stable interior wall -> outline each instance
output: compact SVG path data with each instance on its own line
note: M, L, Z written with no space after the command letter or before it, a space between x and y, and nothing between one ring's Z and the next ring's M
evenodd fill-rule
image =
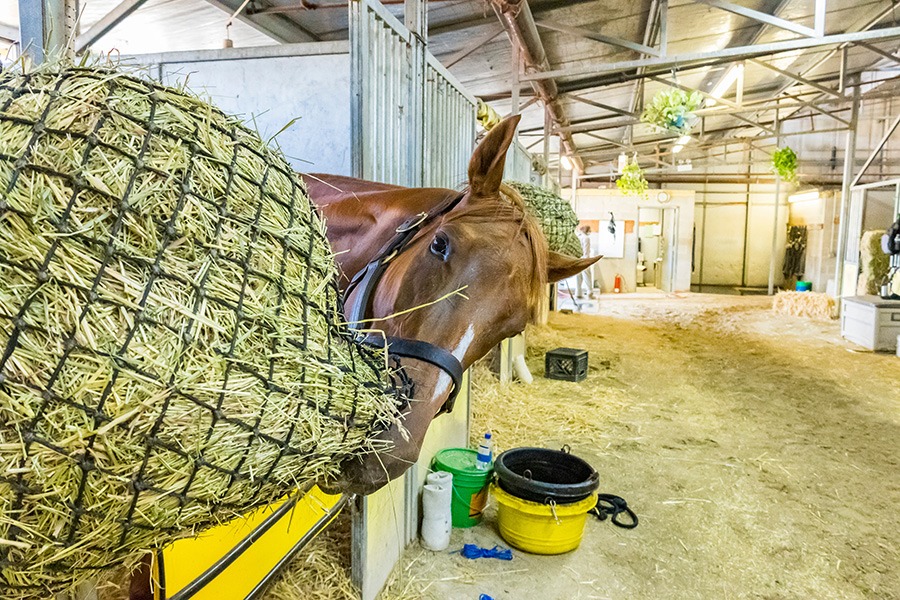
M689 189L695 193L694 216L695 231L694 252L694 266L691 282L697 291L703 291L703 286L740 287L766 287L768 283L772 251L773 229L775 213L775 184L710 183L706 184L672 184L672 189ZM782 184L778 213L776 253L775 286L783 282L782 271L787 232L788 212L787 194L794 190Z
M293 167L300 173L318 172L351 176L350 67L350 55L339 45L295 45L299 51L333 51L322 54L266 57L267 47L250 49L231 49L132 56L129 61L150 67L148 73L166 85L179 86L186 84L195 93L208 95L211 101L225 112L243 117L249 127L257 130L262 138L278 144Z
M805 226L807 230L807 246L806 250L804 280L811 281L813 292L834 293L834 281L836 266L836 253L838 222L839 193L824 191L815 199L793 202L789 204L790 213L789 226Z
M682 190L667 190L670 200L662 205L657 200L662 189L650 189L646 199L623 195L619 190L583 188L577 190L574 199L574 208L579 220L597 220L600 228L605 228L610 220L610 211L614 215L618 231L624 232L624 254L622 258L604 257L593 268L592 279L599 284L602 293L613 292L616 274L622 274L624 292L636 292L637 254L639 208L672 208L677 210L677 224L678 232L674 291L690 291L691 259L694 210L694 192ZM572 198L572 190L562 190L563 198ZM597 254L597 248L592 244L592 253Z

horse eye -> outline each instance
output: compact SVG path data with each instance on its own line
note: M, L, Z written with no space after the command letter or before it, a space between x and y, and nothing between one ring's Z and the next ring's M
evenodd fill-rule
M431 252L446 262L449 256L449 241L447 237L443 232L439 232L435 236L432 241L430 248Z

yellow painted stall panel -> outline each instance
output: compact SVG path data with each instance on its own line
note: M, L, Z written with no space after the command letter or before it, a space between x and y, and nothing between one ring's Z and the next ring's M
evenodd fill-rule
M179 540L164 548L154 567L154 581L158 582L156 598L162 600L184 597L200 600L241 600L257 592L257 588L271 573L314 536L336 516L345 502L343 496L327 494L314 485L308 492L299 491L280 502L262 507L245 516L205 531L196 537Z

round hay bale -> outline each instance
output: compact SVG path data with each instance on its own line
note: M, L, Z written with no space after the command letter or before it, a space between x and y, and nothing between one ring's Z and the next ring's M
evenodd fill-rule
M372 437L397 420L399 393L388 379L383 356L356 344L342 321L333 255L304 188L285 159L240 122L190 94L104 68L79 68L56 64L28 73L0 73L0 586L4 598L45 596L96 575L96 570L134 560L143 551L268 503L305 482L335 477L342 460L377 449Z

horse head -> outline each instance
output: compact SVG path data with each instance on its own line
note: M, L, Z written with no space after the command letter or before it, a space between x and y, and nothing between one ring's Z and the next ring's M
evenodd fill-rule
M468 188L460 195L456 194L449 210L427 221L392 259L373 292L366 322L359 326L383 331L387 336L422 341L450 352L466 368L488 353L490 349L504 339L522 331L547 298L547 283L569 277L593 264L600 257L578 259L550 252L539 226L516 196L500 193L506 153L515 136L519 116L506 119L490 131L472 155L468 170ZM329 488L361 493L374 491L405 471L416 459L429 423L439 413L450 390L450 376L431 365L413 360L403 359L404 368L415 384L415 399L404 414L405 432L395 428L383 434L393 442L392 450L345 463L342 480ZM416 194L420 196L428 190L379 189L375 193ZM447 201L447 190L434 189L432 205ZM347 299L350 304L358 291L352 291ZM429 206L420 199L418 206Z

